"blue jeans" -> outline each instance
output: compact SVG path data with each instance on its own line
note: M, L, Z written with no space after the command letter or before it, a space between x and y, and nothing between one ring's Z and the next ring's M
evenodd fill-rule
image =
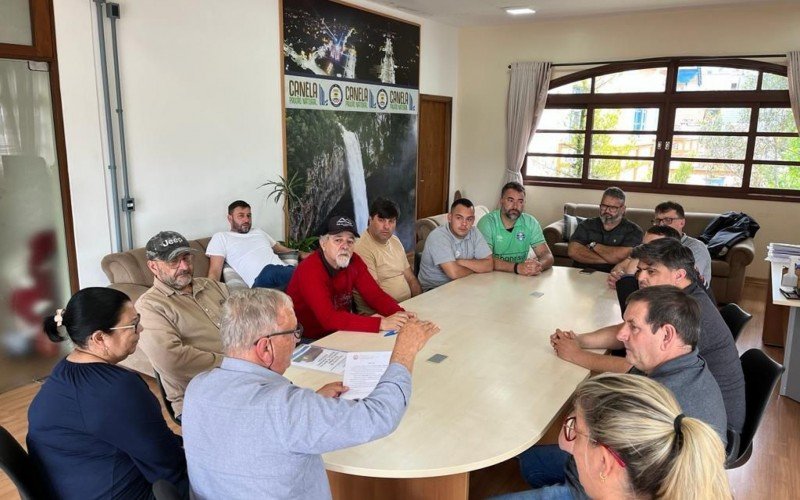
M252 288L273 288L283 291L288 284L296 267L290 266L267 264L253 282Z
M566 483L565 467L569 459L570 454L560 449L558 445L538 445L530 448L518 456L520 463L520 470L523 477L533 488L542 488L546 486L562 484Z
M503 495L495 497L491 500L573 500L574 496L570 487L565 484L558 484L537 489L513 493Z

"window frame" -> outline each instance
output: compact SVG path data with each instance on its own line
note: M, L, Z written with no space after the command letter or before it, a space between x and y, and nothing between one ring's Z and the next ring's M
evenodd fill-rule
M526 171L528 152L521 167L525 185L580 188L597 190L615 185L632 192L665 193L694 196L784 201L800 201L800 190L757 188L750 187L750 176L754 164L782 165L788 162L753 160L756 136L797 137L793 134L776 132L762 133L757 132L758 111L762 108L785 107L791 109L788 90L681 91L677 91L677 73L680 66L700 66L725 67L758 71L756 90L761 88L764 72L787 77L787 67L756 60L713 58L666 58L637 62L608 64L580 71L552 80L549 89L591 78L590 93L576 94L548 94L546 109L558 108L587 109L582 173L580 178L561 178L529 175ZM649 183L618 180L607 181L589 178L589 159L591 152L593 110L599 108L616 108L637 107L660 108L655 142L665 145L674 143L675 132L672 128L677 108L694 107L747 107L751 108L750 129L745 133L717 133L728 136L747 136L747 143L741 187L672 184L668 182L671 149L657 148L653 160L653 177ZM667 67L665 92L640 92L624 94L594 94L595 77L624 71ZM567 132L562 129L540 129L549 132ZM537 154L537 156L563 156L555 154ZM713 131L693 135L714 135Z

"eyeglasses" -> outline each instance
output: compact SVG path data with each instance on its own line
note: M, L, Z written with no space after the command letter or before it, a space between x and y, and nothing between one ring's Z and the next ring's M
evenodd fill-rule
M194 259L194 254L190 253L186 253L169 261L163 261L169 269L177 269L180 265L182 263L192 264Z
M302 325L298 323L297 328L290 330L281 331L272 333L258 338L252 345L256 345L261 339L266 338L283 335L287 335L292 334L296 340L301 340L304 330Z
M611 213L615 213L619 211L623 206L624 205L617 206L602 204L600 204L599 207L601 211L607 211Z
M614 458L617 463L623 468L625 468L625 463L618 453L605 444L598 441L592 438L588 435L578 431L576 427L576 416L570 416L563 422L564 436L567 442L571 442L575 440L579 434L587 438L587 440L596 446L598 445L604 447Z
M138 326L140 322L141 317L140 314L137 314L132 323L133 324L118 327L114 327L107 329L110 330L120 330L125 329L132 328L136 329Z
M670 225L675 221L685 219L682 217L666 217L664 218L656 218L651 220L652 224L655 226Z

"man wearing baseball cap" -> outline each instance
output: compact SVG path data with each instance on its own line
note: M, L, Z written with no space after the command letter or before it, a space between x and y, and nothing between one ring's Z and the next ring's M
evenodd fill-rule
M292 298L298 321L303 327L305 338L316 339L338 330L370 332L399 329L413 314L403 310L394 299L383 291L370 274L365 263L354 251L355 239L359 236L351 218L337 215L329 218L326 233L320 237L320 248L299 264L285 292ZM358 292L367 304L378 313L372 316L363 316L353 313L353 290Z
M154 276L153 286L137 300L136 309L141 316L142 329L139 344L160 377L167 396L177 417L181 415L185 389L192 378L199 373L219 366L222 359L222 347L219 334L222 305L228 297L228 289L224 284L207 278L193 278L193 260L195 251L181 234L171 231L162 231L150 239L146 245L147 265Z

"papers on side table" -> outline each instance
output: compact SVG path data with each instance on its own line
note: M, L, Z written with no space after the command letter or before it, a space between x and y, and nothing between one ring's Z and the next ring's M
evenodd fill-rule
M791 257L796 257L800 256L800 245L784 243L770 243L768 246L768 251L766 260L777 263L788 263L791 259Z
M348 391L342 394L341 398L353 400L354 399L362 399L369 395L374 389L390 363L391 351L378 351L376 352L351 352L346 354L346 365L344 373L343 384L349 388Z
M304 344L297 347L294 352L292 358L292 366L339 374L343 374L345 370L345 362L348 352L330 349L308 344Z

